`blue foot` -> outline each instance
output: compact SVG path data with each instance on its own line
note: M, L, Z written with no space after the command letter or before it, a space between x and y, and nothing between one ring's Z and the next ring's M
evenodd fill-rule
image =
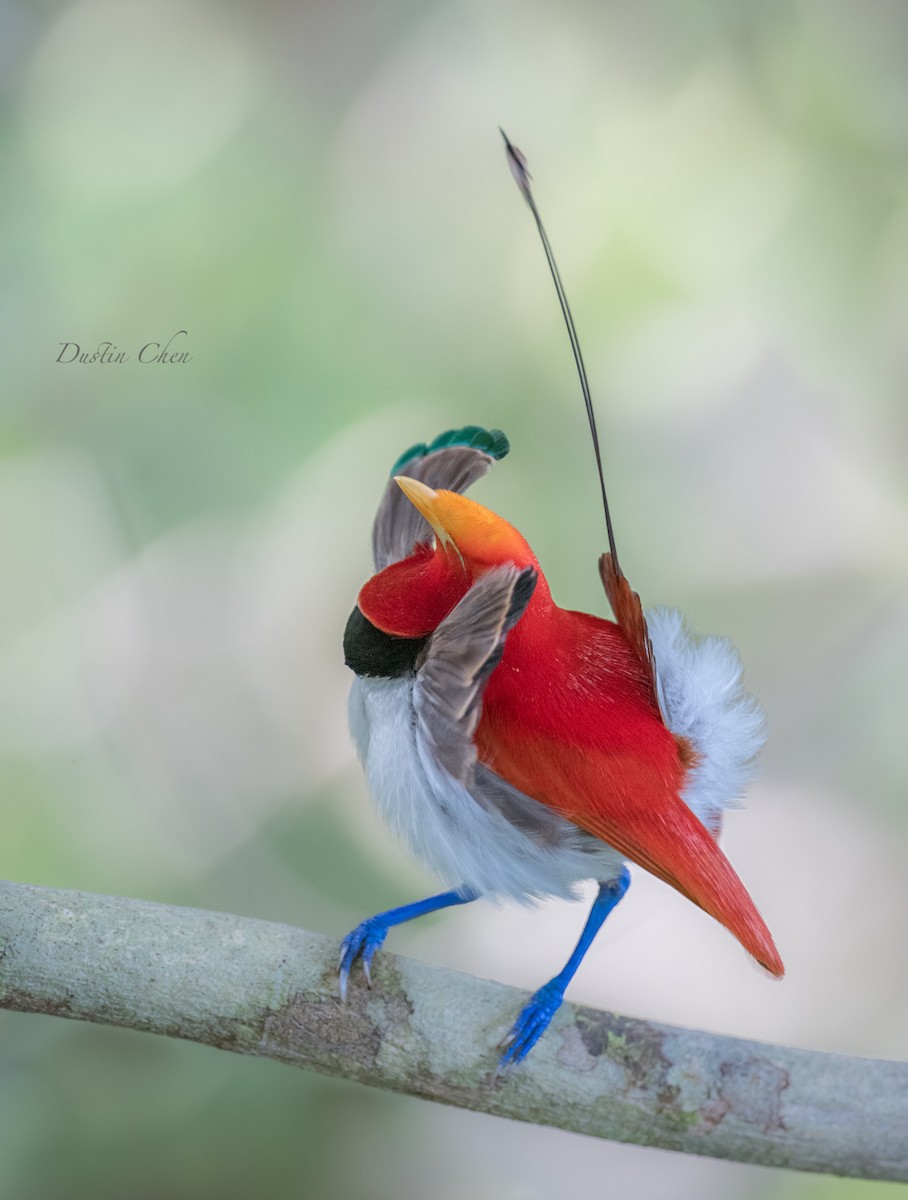
M522 1011L504 1042L498 1069L498 1073L523 1061L547 1028L562 1002L565 991L604 920L625 894L630 883L630 875L626 865L616 878L600 884L598 893L576 947L562 971L536 992Z
M341 1000L345 1001L348 981L352 967L359 958L362 962L366 983L371 987L371 962L376 952L382 945L390 928L431 912L457 905L466 904L477 898L478 893L464 887L380 913L361 922L344 940L341 946L339 964L339 988Z
M563 1002L564 986L557 978L550 981L536 992L521 1012L512 1029L505 1039L499 1061L499 1069L505 1069L523 1061L548 1027L553 1017Z
M357 927L346 936L341 946L339 962L339 989L342 1002L346 1001L347 984L352 966L360 958L367 984L371 988L371 963L374 955L383 943L387 935L389 925L382 914L362 921Z

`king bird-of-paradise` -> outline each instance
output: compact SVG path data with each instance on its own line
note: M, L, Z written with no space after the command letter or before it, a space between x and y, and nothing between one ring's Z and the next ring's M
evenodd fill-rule
M350 698L351 729L374 799L387 822L450 890L366 919L344 939L340 957L340 990L344 998L353 965L360 960L368 983L371 961L391 927L423 914L485 897L529 903L548 897L572 897L579 882L594 880L599 889L578 943L563 969L530 998L501 1046L501 1067L523 1060L548 1026L597 931L630 886L629 860L668 883L724 925L766 971L781 977L784 968L768 929L746 889L717 844L723 812L738 800L750 779L764 738L762 710L742 688L739 654L726 639L692 637L677 610L643 610L618 563L586 373L567 299L533 196L524 158L503 134L511 170L535 219L565 318L585 400L600 479L609 545L598 566L615 621L558 607L531 547L509 522L462 494L509 450L504 433L469 425L408 449L395 463L376 516L372 539L376 574L362 587L344 633L345 662L356 674Z

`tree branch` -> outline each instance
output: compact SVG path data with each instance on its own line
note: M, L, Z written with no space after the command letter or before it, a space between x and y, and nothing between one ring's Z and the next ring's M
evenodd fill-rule
M19 884L0 883L0 1007L130 1027L251 1054L479 1111L612 1139L741 1161L877 1179L908 1180L908 1064L839 1056L721 1037L566 1005L528 1062L503 1079L493 1079L497 1044L509 1028L525 997L511 988L381 952L375 962L373 992L355 978L346 1007L339 1002L336 979L337 943L326 937L280 925L223 914Z

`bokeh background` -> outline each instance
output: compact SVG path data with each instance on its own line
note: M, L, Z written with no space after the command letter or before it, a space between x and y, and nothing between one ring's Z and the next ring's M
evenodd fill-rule
M369 524L390 463L406 445L468 421L506 429L514 450L476 494L527 533L562 604L604 612L595 566L604 538L583 413L556 302L528 214L506 171L497 124L527 153L581 332L598 405L622 561L646 603L682 606L695 629L732 635L770 718L771 739L746 811L728 820L726 845L774 931L790 972L781 985L764 980L719 926L642 873L581 970L572 998L632 1014L826 1050L898 1058L907 1054L905 700L908 654L905 491L908 276L908 8L895 0L712 0L282 3L4 0L0 7L2 214L0 497L0 770L3 874L13 879L204 906L300 924L338 937L362 917L433 887L373 816L346 731L341 629L369 566ZM706 1161L523 1127L141 1034L0 1013L0 1196L14 1199L272 1197L541 1200L568 1194L797 1200L878 1198L895 1189ZM585 916L582 907L555 903L535 912L478 905L395 932L392 948L532 989L560 968ZM111 343L131 356L124 364L57 364L60 343ZM139 347L181 331L191 362L139 364Z

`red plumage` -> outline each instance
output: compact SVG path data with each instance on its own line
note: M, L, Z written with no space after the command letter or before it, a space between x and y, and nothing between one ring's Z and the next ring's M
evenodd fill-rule
M536 559L523 537L501 518L470 499L440 490L425 515L446 532L433 550L417 546L412 556L378 573L361 591L358 603L365 616L383 631L410 638L430 633L486 569L506 562L535 567L540 576L528 607L505 641L502 657L487 681L475 739L479 760L525 794L546 805L681 892L724 925L768 972L781 977L784 968L771 936L751 898L709 831L682 799L682 788L695 760L690 745L667 729L658 706L642 613L623 576L609 580L607 562L602 573L623 625L556 605Z
M509 636L502 659L488 682L476 739L480 759L518 788L551 807L681 892L728 928L755 959L775 976L783 973L782 963L768 929L743 885L708 830L680 798L690 757L687 749L664 725L647 679L623 631L617 625L588 614L563 610L550 601L537 605L535 596L523 618Z

